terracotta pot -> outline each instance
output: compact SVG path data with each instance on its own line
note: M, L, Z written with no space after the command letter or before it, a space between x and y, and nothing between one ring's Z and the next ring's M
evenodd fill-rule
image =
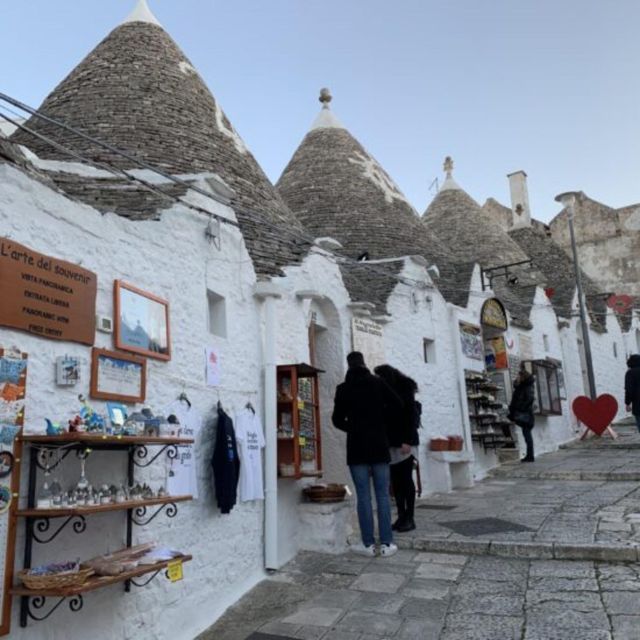
M449 440L445 438L434 438L430 440L429 447L431 451L449 451Z

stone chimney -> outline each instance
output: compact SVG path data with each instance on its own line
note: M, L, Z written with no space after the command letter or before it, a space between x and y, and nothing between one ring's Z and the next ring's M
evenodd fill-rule
M531 227L531 215L529 203L527 183L527 174L521 170L508 175L510 186L513 222L513 229Z

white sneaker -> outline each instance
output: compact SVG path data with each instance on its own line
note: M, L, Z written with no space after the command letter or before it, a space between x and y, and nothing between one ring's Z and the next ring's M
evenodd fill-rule
M362 544L352 545L350 548L351 551L359 555L370 557L376 557L376 548L374 544L367 546L361 543Z
M381 556L388 557L393 556L398 550L398 546L393 543L388 544L381 544L380 548L380 552Z

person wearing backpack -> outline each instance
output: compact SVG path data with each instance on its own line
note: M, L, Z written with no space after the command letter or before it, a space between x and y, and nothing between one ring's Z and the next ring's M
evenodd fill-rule
M416 489L413 479L414 464L418 457L419 434L418 429L420 424L421 404L414 399L419 387L414 380L392 366L385 364L375 368L374 373L385 381L399 397L403 405L401 411L389 416L388 421L390 427L389 436L391 464L390 468L391 484L396 504L398 516L392 528L398 532L407 532L416 529L414 517Z

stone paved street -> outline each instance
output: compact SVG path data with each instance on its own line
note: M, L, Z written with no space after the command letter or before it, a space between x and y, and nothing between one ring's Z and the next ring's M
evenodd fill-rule
M397 538L402 549L392 558L365 559L352 554L336 555L304 553L258 586L227 613L201 640L283 640L288 639L357 640L375 639L420 640L640 640L640 564L636 564L640 537L640 489L633 476L640 473L640 438L632 429L620 428L622 436L617 442L602 439L575 444L529 465L504 465L490 478L468 490L432 496L420 501L417 531Z

